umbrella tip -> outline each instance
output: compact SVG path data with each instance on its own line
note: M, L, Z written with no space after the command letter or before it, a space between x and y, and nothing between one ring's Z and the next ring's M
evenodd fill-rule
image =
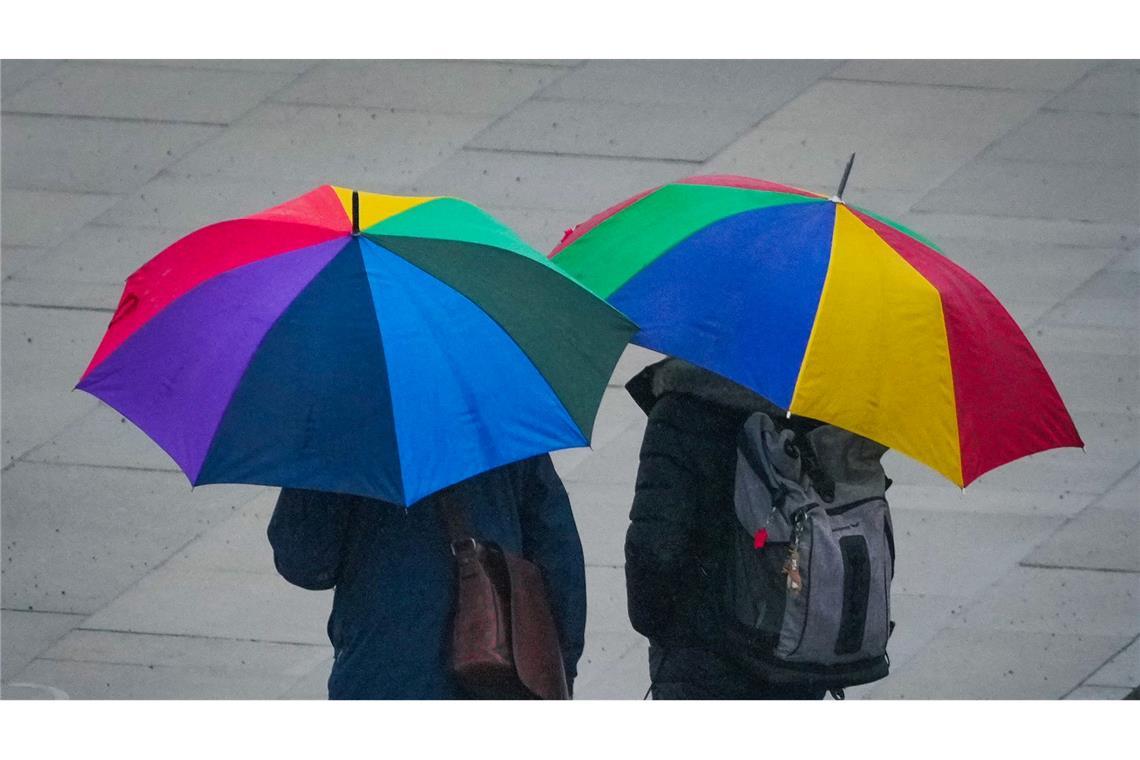
M841 179L836 195L831 199L835 202L842 202L842 197L851 171L856 154L853 152L848 161Z
M352 234L355 236L360 234L359 217L359 192L353 189L352 196Z

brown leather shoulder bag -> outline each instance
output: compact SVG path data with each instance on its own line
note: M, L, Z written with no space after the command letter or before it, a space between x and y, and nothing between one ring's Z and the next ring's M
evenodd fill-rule
M451 668L462 688L474 697L482 699L568 699L569 695L558 637L541 569L522 557L503 550L496 544L475 539L467 525L465 504L453 490L442 495L440 507L455 560L457 590L451 638Z

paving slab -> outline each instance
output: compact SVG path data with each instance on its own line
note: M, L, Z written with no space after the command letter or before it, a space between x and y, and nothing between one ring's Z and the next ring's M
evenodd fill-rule
M58 690L71 699L91 700L98 699L131 700L156 699L266 699L276 697L289 687L295 679L283 679L278 676L255 673L189 668L172 668L143 665L39 659L32 662L19 676L21 681Z
M1106 492L1102 498L1095 503L1098 508L1109 510L1140 512L1140 465L1131 470Z
M1075 414L1079 430L1089 430L1089 436L1105 436L1106 430L1114 433L1112 443L1137 440L1130 426L1135 420L1135 413L1125 409L1136 402L1136 360L1133 356L1114 354L1098 354L1081 351L1040 351L1040 356L1071 413ZM1125 451L1103 452L1115 457L1124 457ZM1102 441L1086 440L1086 447L1098 446ZM1059 312L1066 317L1073 317L1074 312ZM1058 311L1049 311L1049 317L1059 315ZM1086 312L1080 319L1088 320L1091 316ZM1100 449L1088 448L1090 452L1102 453ZM1120 417L1114 421L1114 413Z
M948 628L942 630L918 655L870 691L868 698L876 699L1059 699L1123 645L1128 639L1112 636L1073 635L1004 630Z
M898 669L913 658L944 628L961 612L968 602L966 597L948 595L896 592L892 589L890 602L892 620L897 624L888 642L888 648L892 669Z
M53 116L34 116L6 114L1 119L4 138L2 146L4 188L117 194L129 192L190 151L222 133L221 127L184 124L138 122Z
M1136 167L1140 160L1140 117L1124 114L1098 114L1094 113L1042 111L996 142L986 152L987 157L1016 160L1064 163L1122 165Z
M3 357L1 397L4 411L2 425L4 466L33 448L49 439L91 410L98 402L92 397L72 389L92 356L105 329L109 315L101 312L16 307L4 305L1 310Z
M1058 218L1022 218L1000 214L984 209L975 213L953 213L916 209L897 219L902 223L937 242L944 238L972 238L991 241L1016 241L1080 247L1113 248L1124 251L1140 244L1140 224L1134 220L1117 223L1107 223Z
M838 62L827 61L731 60L706 61L692 60L590 60L542 92L544 97L584 101L599 101L638 104L655 104L694 107L730 105L751 110L756 119L775 111L836 67Z
M273 99L283 102L382 108L387 109L489 115L503 115L565 74L559 67L529 65L521 62L504 63L418 60L416 61L332 62L317 64L291 85L275 95Z
M603 449L621 436L628 435L631 429L644 430L645 416L622 387L608 386L603 393L602 400L596 417L591 440L591 447L581 447L563 450L552 453L552 459L559 474L564 479L570 477L576 468L586 461L591 460ZM631 483L635 472L635 466L630 470L628 479Z
M70 306L114 310L121 299L124 280L146 262L181 237L177 232L161 229L142 229L88 224L54 248L17 270L7 286L4 297L6 303Z
M153 228L168 234L167 245L197 229L217 222L249 215L290 200L323 184L346 184L331 169L319 182L308 176L259 179L225 176L194 177L163 173L132 192L97 220L99 224L114 227ZM373 182L356 188L377 192L398 193L396 187Z
M166 566L173 572L194 572L215 570L228 572L276 575L272 548L267 537L269 519L278 497L279 488L262 488L258 495L234 512L232 516L205 532L169 559Z
M488 117L434 114L342 107L297 106L273 103L261 105L222 134L170 168L176 174L205 177L229 177L277 182L286 179L315 186L327 183L353 187L392 188L391 193L446 158L488 124Z
M286 681L299 678L330 657L332 648L327 645L308 645L177 635L156 635L94 630L80 627L66 634L40 655L40 659L63 661L136 665L166 669L191 669L224 673L270 675Z
M1092 686L1111 686L1132 689L1140 684L1140 640L1135 640L1088 678L1086 684Z
M1126 326L1078 325L1055 321L1048 316L1032 327L1027 333L1034 347L1039 351L1056 354L1074 346L1080 346L1091 354L1100 354L1118 356L1140 356L1140 335L1137 331Z
M1071 517L1086 507L1096 498L1096 494L1086 493L1002 489L982 483L972 484L964 490L952 485L909 485L900 483L892 486L887 495L892 507L913 511L951 512L960 514L991 513L1031 516L1060 517Z
M102 62L138 66L159 66L179 68L232 71L275 72L301 74L321 62L315 59L225 59L203 58L201 59L122 59Z
M51 249L31 246L15 246L3 245L0 249L0 278L7 280L16 273L50 253Z
M590 634L586 637L585 648L578 664L578 673L575 685L576 697L582 698L583 690L588 689L591 683L607 680L615 664L634 649L646 646L645 639L635 632L604 631Z
M629 517L634 495L634 484L632 478L628 482L619 484L567 480L566 484L579 532L583 539L583 549L587 564L623 567L625 562L624 549L625 534L629 524Z
M1048 319L1061 323L1127 329L1136 327L1140 322L1140 305L1135 298L1128 295L1100 297L1077 294L1050 310ZM1140 275L1132 272L1105 272L1104 277L1112 279L1117 285L1131 285L1140 280Z
M93 193L73 193L19 190L5 187L3 191L0 206L0 227L4 245L44 247L53 247L60 244L90 221L103 213L119 200L119 196Z
M992 240L968 237L944 236L935 241L945 255L963 267L987 286L1002 303L1028 299L1038 299L1052 306L1071 294L1085 281L1094 275L1121 253L1118 249L1068 246L1007 240Z
M20 462L4 473L4 507L1 515L3 539L2 586L4 608L37 611L91 613L106 605L182 548L186 543L234 511L259 491L249 486L221 486L193 493L182 474L96 467L49 465Z
M1086 445L1086 449L1062 448L1038 453L1011 462L981 476L975 483L989 487L1016 490L1052 491L1058 494L1069 492L1094 493L1115 482L1136 464L1136 443L1140 438L1140 432L1135 428L1137 417L1127 413L1095 412L1083 411L1085 405L1095 405L1078 394L1066 390L1071 379L1062 374L1056 381ZM1106 391L1118 387L1106 384Z
M5 98L39 78L45 76L63 62L56 60L41 60L29 59L25 60L7 59L0 62L0 97Z
M608 444L596 448L586 457L559 472L565 482L581 482L617 485L632 484L635 480L638 466L641 443L644 436L645 422L644 418L633 424Z
M628 615L624 567L614 567L587 565L586 572L588 608L587 617L587 636L600 632L634 633Z
M279 699L304 700L328 700L328 682L333 662L331 655L316 664L305 674L296 681L286 691L279 695Z
M1013 569L955 618L954 626L1071 635L1122 636L1129 640L1136 636L1137 622L1140 618L1140 575L1126 572L1108 572L1019 566Z
M531 99L496 122L469 143L469 147L542 153L668 159L698 162L705 160L730 143L755 123L755 116L746 109L709 106L697 109L685 106Z
M150 572L135 585L93 615L84 625L90 628L145 633L174 634L322 645L328 642L326 626L332 600L332 591L307 591L290 585L273 570L255 573L241 571L186 569L176 563Z
M588 682L576 687L574 699L605 700L643 700L650 685L648 658L648 643L642 638L642 643L636 646L615 662L606 667L604 674L592 677Z
M1063 697L1066 700L1120 700L1125 698L1135 687L1130 688L1122 687L1083 686L1076 689Z
M84 615L24 611L9 609L0 610L0 679L8 682L39 654L51 647L54 642L83 621Z
M295 74L84 62L63 64L2 100L5 112L15 112L222 124L231 123L273 93L293 81Z
M1130 224L1137 224L1138 177L1134 166L1069 165L988 158L972 162L957 172L941 186L927 195L914 207L918 210L971 214L984 214Z
M868 80L893 83L906 83L968 87L1035 90L1065 90L1096 65L1095 61L1065 60L976 60L861 60L847 62L830 75L838 79Z
M944 140L953 143L977 145L979 150L1022 122L1041 106L1049 96L1045 93L955 89L914 85L898 85L830 80L819 82L764 121L765 129L823 135L848 136L853 143L849 151L859 151L859 140L871 140L873 145L884 145L886 139L913 140L917 134L926 140Z
M1021 564L1036 566L1125 571L1140 573L1140 512L1124 512L1093 507L1083 511L1025 557Z
M625 349L616 366L609 382L610 386L624 389L626 383L647 366L654 364L666 358L664 354L631 343Z
M1134 61L1119 61L1105 64L1090 73L1071 88L1050 101L1047 107L1051 109L1105 113L1140 113L1140 69Z
M869 198L869 191L888 189L908 191L908 199L913 202L926 191L938 185L985 148L986 137L970 140L950 140L913 135L903 138L877 130L867 130L860 133L820 132L786 126L780 130L766 121L743 135L704 165L704 173L758 176L819 192L834 193L851 152L858 153L845 196L855 204L879 211L878 205Z
M26 454L23 461L51 464L94 465L106 467L139 468L181 473L180 469L165 451L137 427L109 406L99 403L96 407L58 434Z
M409 189L415 194L430 195L445 194L458 195L481 206L565 209L590 208L595 213L644 190L692 173L687 165L672 162L466 150L461 150L417 178Z
M1007 574L1028 551L1055 530L1063 521L1059 518L977 513L971 514L914 511L895 508L892 513L897 551L896 575L892 589L902 593L965 597L972 598Z

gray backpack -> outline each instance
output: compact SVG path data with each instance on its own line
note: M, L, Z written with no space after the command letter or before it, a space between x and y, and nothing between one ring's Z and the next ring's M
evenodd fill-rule
M835 426L820 425L804 433L759 411L748 418L739 435L734 501L736 514L722 588L725 618L725 653L771 683L787 683L834 690L883 678L888 672L887 641L891 631L889 595L894 566L894 544L886 492L889 482L880 463L885 447Z

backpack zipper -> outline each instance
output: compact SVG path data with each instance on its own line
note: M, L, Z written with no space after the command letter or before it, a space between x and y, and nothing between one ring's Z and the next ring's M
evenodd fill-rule
M830 516L842 514L850 510L868 503L876 501L885 501L884 497L869 497L836 507L825 509L825 513Z

